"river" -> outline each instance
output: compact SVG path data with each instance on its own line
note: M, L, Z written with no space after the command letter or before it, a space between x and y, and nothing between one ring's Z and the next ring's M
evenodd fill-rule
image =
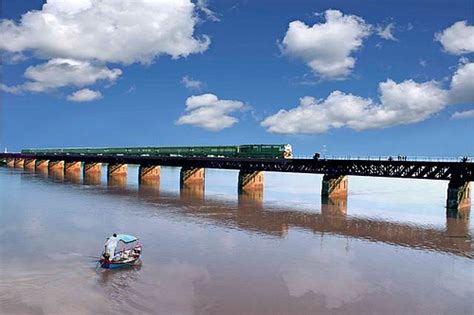
M130 167L128 180L109 184L104 177L85 183L82 178L65 178L1 167L0 172L0 313L5 314L474 314L474 250L471 239L474 229L468 218L447 219L445 205L447 182L441 181L349 177L349 198L331 205L320 205L321 175L265 173L265 190L240 196L237 191L237 171L206 170L206 189L179 190L179 169L162 167L160 186L138 186L136 167ZM115 232L138 235L143 246L142 265L124 270L114 271L97 268L97 261L106 238Z

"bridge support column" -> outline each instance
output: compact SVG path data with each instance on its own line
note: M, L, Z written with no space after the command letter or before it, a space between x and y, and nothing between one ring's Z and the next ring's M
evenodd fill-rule
M447 217L459 217L463 215L466 211L469 212L471 204L471 187L470 182L461 181L457 180L451 180L448 185L447 198Z
M15 159L13 158L7 158L6 161L7 167L13 168L14 167Z
M84 184L89 185L98 185L101 183L102 163L99 163L92 162L88 163L84 163L83 166L83 176Z
M180 186L187 185L204 185L205 177L205 169L203 168L188 168L182 167L180 173Z
M64 172L64 161L49 161L48 166L48 171L60 172Z
M93 162L91 163L84 163L83 168L83 173L84 177L88 176L89 175L94 175L98 174L100 175L102 171L102 163L97 163Z
M348 186L348 177L344 175L340 176L341 175L329 175L325 174L323 177L321 195L323 199L325 198L338 197L342 197L347 196Z
M65 162L64 169L65 175L73 174L75 175L79 173L80 175L81 163L82 162L76 161L72 162Z
M36 159L25 159L24 165L24 169L32 171L36 170L35 169Z
M238 183L238 187L239 191L246 190L263 190L264 182L264 175L263 171L248 171L242 170L239 172Z
M107 169L107 176L110 177L123 177L127 176L128 170L128 165L126 164L117 164L109 163Z
M156 165L140 165L139 170L139 183L142 184L148 184L152 185L157 183L160 179L160 166Z
M48 167L49 161L47 160L36 160L35 165L35 170L41 172L46 173L48 171Z
M24 161L26 161L22 158L15 158L14 161L14 167L17 168L24 168Z

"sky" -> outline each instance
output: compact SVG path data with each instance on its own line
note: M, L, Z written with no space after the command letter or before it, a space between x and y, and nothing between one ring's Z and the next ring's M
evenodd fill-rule
M0 148L12 151L36 147L92 147L247 144L252 143L290 143L296 155L309 155L315 152L336 155L474 156L474 1L411 0L385 1L316 1L158 0L154 1L78 0L19 1L3 0L1 9L0 30L1 75L0 92Z

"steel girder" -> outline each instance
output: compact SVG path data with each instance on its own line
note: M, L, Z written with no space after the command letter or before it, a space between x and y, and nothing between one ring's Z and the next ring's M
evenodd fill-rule
M474 163L468 162L402 161L374 160L351 160L275 159L241 158L166 157L144 156L91 155L54 154L50 155L34 155L15 153L0 153L0 158L33 158L53 161L57 160L90 162L136 164L141 165L155 165L181 167L206 168L231 169L249 171L261 171L307 173L335 175L345 175L402 178L409 178L445 180L474 181Z

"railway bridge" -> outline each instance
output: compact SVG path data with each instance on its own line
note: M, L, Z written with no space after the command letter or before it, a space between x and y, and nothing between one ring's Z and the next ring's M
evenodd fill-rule
M129 164L139 165L139 184L157 183L160 178L160 166L181 167L180 178L181 187L192 186L204 186L206 168L239 170L238 181L238 189L244 191L260 190L264 188L264 171L323 174L323 179L321 195L324 202L336 198L346 197L348 190L348 176L359 176L440 180L448 181L446 206L448 216L458 216L470 209L471 199L471 189L470 182L474 180L474 163L466 159L458 161L446 161L394 159L390 158L368 159L310 159L296 158L290 159L260 158L200 157L106 154L76 154L64 153L44 154L0 153L0 159L4 160L8 167L22 168L27 170L43 172L55 172L67 176L80 174L82 169L85 182L101 175L103 163L107 165L107 177L109 181L126 178Z

